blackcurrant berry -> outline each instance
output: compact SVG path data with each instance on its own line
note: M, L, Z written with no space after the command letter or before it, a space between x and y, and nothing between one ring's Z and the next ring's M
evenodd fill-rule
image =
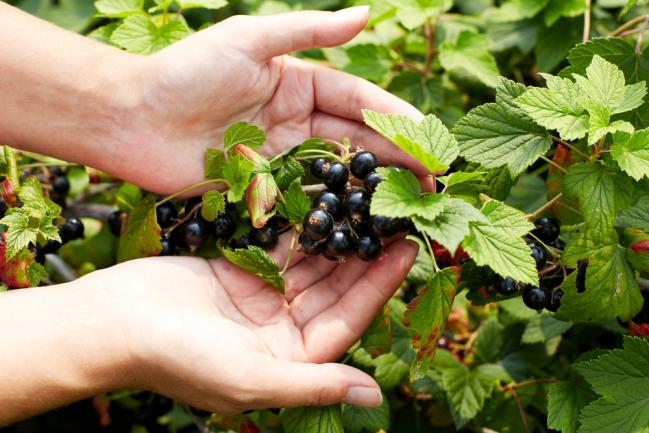
M539 310L545 307L547 303L548 298L548 294L546 290L538 287L531 286L527 286L523 288L522 298L524 303L527 307L535 310Z
M345 187L348 181L349 177L349 171L347 167L343 164L339 162L336 162L329 165L328 169L325 167L326 170L323 177L325 185L330 189L334 191L338 191Z
M369 218L370 204L370 196L365 190L357 190L350 193L346 196L345 203L349 217L353 220L357 221Z
M70 191L70 185L68 179L64 176L58 176L51 179L52 191L57 194L65 195Z
M540 283L541 287L551 290L555 288L560 286L563 282L564 278L563 272L560 271L550 275L544 276L541 278Z
M535 222L536 228L531 232L544 243L548 243L554 241L559 236L560 228L558 221L553 218L544 217Z
M565 241L564 241L560 238L558 238L553 241L549 242L547 245L558 250L562 251L565 249L566 245Z
M552 292L548 299L547 304L545 307L548 311L555 312L559 310L561 299L564 293L561 289L556 289L556 290Z
M49 173L51 177L60 177L64 175L65 173L64 169L63 168L58 166L54 166L49 168Z
M383 238L392 236L400 231L400 226L398 218L393 218L381 216L371 216L371 222L372 230L376 236L383 237Z
M375 191L379 183L383 182L383 176L376 172L370 172L364 179L363 183L365 190L372 195Z
M414 231L415 229L414 225L411 218L407 217L402 217L398 219L399 231L402 232L406 233Z
M324 245L324 241L316 241L308 237L305 233L301 233L298 241L301 247L301 251L305 254L309 256L316 256L320 254L323 250Z
M42 248L37 245L31 244L30 244L28 248L34 255L34 259L37 263L42 264L44 264L45 260L45 253Z
M347 219L349 226L358 237L365 234L372 234L372 228L370 222L370 218L358 219Z
M409 285L406 287L402 287L400 290L399 296L401 300L407 304L409 303L416 298L418 294L415 286L413 285Z
M175 206L170 202L166 202L156 207L156 211L157 221L160 227L164 229L170 227L174 222L178 214Z
M325 211L321 209L313 209L308 212L304 219L303 226L305 234L314 240L319 240L323 239L329 235L333 228L333 218Z
M247 233L243 235L236 239L232 239L230 242L230 248L233 249L247 249L248 247L251 243L250 237L250 233Z
M162 249L159 255L162 256L174 256L176 252L176 249L173 240L170 238L163 238L161 241Z
M211 223L212 233L216 239L229 239L232 235L236 228L236 224L234 220L230 214L226 213L222 213Z
M7 210L7 206L4 200L0 199L0 218L4 217L6 213Z
M60 236L63 244L73 240L81 239L84 234L84 227L82 223L78 219L74 218L69 218L61 225L60 230Z
M184 213L187 214L190 212L197 206L202 202L202 197L198 196L199 197L194 197L188 200L184 207Z
M547 252L543 246L538 243L533 241L529 241L527 245L531 250L531 254L534 259L536 263L536 266L539 270L544 268L547 262Z
M382 253L382 245L380 240L378 237L371 235L363 235L358 238L357 242L358 248L358 255L362 260L367 261L371 261L377 259Z
M253 244L261 248L266 249L270 249L277 245L278 241L278 233L276 228L269 224L261 228L252 230L250 235Z
M350 166L350 170L354 176L358 179L364 179L369 173L374 171L379 164L378 160L374 154L370 152L365 151L361 151L356 153L354 157L351 159Z
M319 157L312 161L310 168L310 170L313 176L319 179L323 179L325 171L326 165L327 167L328 161L324 158Z
M340 230L333 230L327 239L324 254L327 259L332 260L341 260L352 250L352 240L346 233Z
M340 199L336 194L330 191L325 190L316 197L313 204L313 208L317 208L321 209L325 211L335 219L339 219L342 215L343 211L342 201Z
M576 279L576 284L577 292L580 293L584 292L586 288L585 286L586 282L586 273L588 265L588 260L582 260L578 262L577 276Z
M519 284L510 277L503 277L496 275L494 282L494 286L496 291L500 294L504 296L511 296L516 294L519 290Z
M201 218L193 218L181 224L178 228L176 228L173 232L175 236L174 240L179 246L193 248L199 247L201 245L206 241L209 235L208 227L206 221Z
M114 236L120 236L121 232L123 212L116 210L108 216L107 222L109 230Z
M46 244L46 245L42 247L42 250L44 254L53 254L55 253L59 250L62 245L62 243L53 240L49 240Z

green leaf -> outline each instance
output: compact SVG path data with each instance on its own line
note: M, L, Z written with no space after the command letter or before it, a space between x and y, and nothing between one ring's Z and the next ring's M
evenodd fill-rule
M446 321L451 311L459 278L458 270L454 268L448 268L435 274L409 305L404 315L404 325L413 330L412 344L417 352L415 362L413 366L414 377L421 378L432 362L437 348L437 343L444 330Z
M617 217L616 226L625 227L632 227L641 229L649 232L649 196L641 197L632 207L631 207L619 212Z
M544 18L546 27L550 27L561 17L575 17L583 14L586 8L586 2L582 0L550 0L544 12Z
M579 415L582 409L590 402L597 397L592 391L588 385L583 379L579 378L577 380L568 382L562 381L551 384L548 391L548 427L563 433L577 433Z
M551 72L564 61L570 50L572 48L582 40L582 26L579 19L568 19L564 18L557 21L552 27L548 28L541 27L538 32L536 44L534 48L534 54L536 58L536 66L540 72Z
M399 74L394 76L387 88L389 92L407 101L419 109L420 111L425 113L430 112L442 105L444 93L442 81L440 78L423 79L420 74L410 71L404 71Z
M44 266L37 262L32 260L29 264L27 268L27 278L29 282L29 287L38 287L41 281L49 277L48 273Z
M378 186L372 198L370 210L370 214L391 217L421 216L428 219L433 220L440 214L448 197L440 194L421 193L421 189L417 179L410 171L390 168L380 168L376 170L385 178Z
M367 110L362 110L366 124L419 161L432 172L445 171L458 155L458 147L456 141L439 119L432 115L427 115L419 125L406 116L389 114L383 114Z
M110 18L124 18L131 15L142 13L143 9L143 0L98 0L94 3L97 10L102 16Z
M558 131L562 139L569 141L585 137L589 128L589 118L583 106L578 102L580 95L575 83L570 80L545 74L541 74L546 80L547 88L530 88L516 101L536 123L548 129Z
M284 195L285 202L281 202L277 203L276 207L279 214L290 221L291 223L298 224L302 223L304 217L311 207L309 198L303 190L301 186L301 179L298 178L293 181Z
M226 250L222 251L226 259L235 265L248 272L255 275L268 284L276 288L282 293L284 293L284 282L280 273L280 269L277 265L263 249L255 246L250 246L246 249Z
M346 53L348 58L348 62L342 69L346 72L374 82L381 82L386 74L391 69L393 62L390 51L386 46L374 44L358 44L346 49Z
M428 20L435 17L444 12L449 10L453 5L453 0L388 0L388 3L396 9L397 18L408 30L412 30L422 25Z
M20 208L12 208L7 213L0 221L0 223L8 227L6 239L6 260L8 261L14 258L20 252L27 247L30 243L35 244L38 236L38 228L30 226L30 217Z
M375 317L370 325L363 334L361 341L361 347L368 352L373 359L379 356L390 352L392 340L392 332L388 306L386 305L383 309L380 314Z
M39 219L47 219L51 220L59 215L61 208L50 199L44 195L41 185L37 178L35 176L31 176L24 180L18 192L18 196L23 203L22 209L28 216Z
M644 129L631 134L620 132L614 134L613 139L614 144L611 147L611 156L615 159L622 170L638 181L643 177L649 177L649 129Z
M569 330L573 325L570 323L555 319L547 313L543 313L539 314L535 314L527 324L521 340L525 344L529 344L544 343L553 338L563 334Z
M613 225L618 211L628 207L631 203L633 184L630 178L618 171L597 163L583 163L572 165L564 179L564 190L567 195L579 199L579 207L586 223L593 234L606 234Z
M562 287L564 294L561 300L561 306L555 317L562 319L578 322L621 319L627 320L633 317L642 308L643 300L638 287L633 269L627 261L625 253L625 248L618 244L618 236L614 230L610 229L604 233L595 233L591 231L578 233L567 245L562 258L565 265L575 269L579 260L588 260L585 277L585 290L580 293L577 289L576 280L578 272L574 272L567 277Z
M117 256L117 261L122 262L144 257L157 256L162 251L161 238L161 229L157 222L155 197L152 195L147 195L131 212L122 231L122 236L120 237Z
M304 169L301 163L293 157L289 157L284 160L282 164L275 174L274 176L278 187L281 190L287 189L295 179L303 177L305 173Z
M250 182L250 178L253 168L253 163L249 160L238 155L231 157L223 168L223 177L231 184L228 193L228 202L235 203L241 200Z
M341 406L337 405L336 406L318 407L311 407L291 409L284 409L280 415L284 433L344 433Z
M225 211L225 200L221 192L217 191L209 191L204 193L202 198L203 200L203 205L201 208L201 216L208 221L214 221L219 215Z
M627 337L624 341L624 348L613 350L594 359L576 364L575 368L601 397L588 405L582 410L579 420L581 424L577 432L582 433L645 433L649 431L649 344L645 339Z
M647 4L647 0L627 0L626 4L619 14L619 17L623 17L633 8L637 5L639 6L641 5L645 5Z
M538 275L535 263L530 250L522 237L530 232L534 227L526 218L523 213L496 200L492 200L484 204L481 212L487 218L488 222L475 221L470 223L470 235L462 242L462 246L479 266L488 266L498 274L504 277L510 277L520 283L538 285Z
M503 344L502 328L496 318L492 317L481 324L478 335L475 341L475 353L482 362L495 362L499 361L501 351Z
M517 21L533 17L536 15L548 4L549 0L508 0L502 4L499 9L495 11L490 17L492 21L499 22L504 22Z
M384 398L380 406L376 408L362 408L344 404L342 406L342 419L345 433L360 433L364 431L376 432L380 430L388 430L390 426L390 413L388 399Z
M480 106L472 110L454 126L453 132L460 146L460 154L469 161L478 163L487 168L493 168L507 166L513 176L520 174L540 156L550 149L552 142L551 138L545 129L539 126L520 109L515 107L513 100L522 94L524 87L513 86L509 80L502 79L499 83L496 103L491 103Z
M228 162L226 159L224 152L218 149L210 148L206 152L206 158L205 163L204 174L205 178L210 179L222 179L224 176L224 169Z
M235 145L242 144L254 150L259 147L265 142L266 138L264 131L254 125L244 122L238 122L228 127L224 134L224 143L223 143L225 151L227 151Z
M214 10L220 9L224 7L228 4L227 0L191 0L187 1L181 0L179 2L181 6L182 10L185 10L197 8L203 8L207 9Z
M121 48L129 52L137 54L152 54L188 36L192 32L189 28L183 21L173 20L159 27L148 17L144 15L131 15L126 18L112 34L110 38L110 42Z
M460 34L455 42L446 41L441 44L439 48L439 59L443 68L451 72L467 75L475 78L484 84L490 87L496 87L500 74L496 60L489 51L491 43L490 39L486 35L465 31Z

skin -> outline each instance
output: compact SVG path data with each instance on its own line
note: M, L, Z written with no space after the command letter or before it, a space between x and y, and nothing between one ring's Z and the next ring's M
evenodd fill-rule
M333 363L356 341L405 276L413 262L418 247L407 240L394 241L380 260L369 264L352 257L344 265L296 254L286 275L286 296L223 260L208 261L198 258L154 258L137 260L99 271L68 284L0 293L0 383L0 425L99 393L122 388L153 390L203 409L227 413L255 408L334 404L342 401L361 406L380 405L381 393L373 378L351 367ZM93 166L156 193L169 194L202 180L204 149L222 144L223 132L233 121L246 120L263 128L269 137L261 152L271 156L314 135L339 140L348 135L352 142L376 153L383 164L401 164L424 176L423 168L362 124L361 108L406 115L418 121L422 116L415 108L362 79L285 56L295 50L340 45L354 37L367 22L367 8L354 8L335 13L303 12L267 17L233 17L148 57L131 55L62 30L0 2L0 143ZM271 255L282 265L289 241L283 238Z

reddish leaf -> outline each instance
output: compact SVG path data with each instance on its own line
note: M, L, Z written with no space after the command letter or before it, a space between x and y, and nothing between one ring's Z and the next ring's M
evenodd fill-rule
M6 177L2 182L2 196L4 201L8 206L12 207L16 205L17 197L16 191L8 177Z
M649 324L637 324L633 321L629 321L628 324L628 335L633 336L645 337L649 336Z
M20 253L12 260L6 261L6 233L3 233L0 242L0 280L6 285L11 288L24 288L29 287L28 274L28 267L33 259L33 255L30 252Z
M245 421L243 422L242 422L239 429L239 433L260 433L260 429L256 426L254 422L250 421Z
M241 156L246 159L250 160L253 164L254 169L258 169L262 168L265 160L262 156L253 150L246 146L242 144L238 144L233 147L233 153Z
M258 228L264 227L266 223L275 213L274 209L278 193L278 189L273 176L269 173L257 173L250 183L247 190L247 200L250 217L253 227Z

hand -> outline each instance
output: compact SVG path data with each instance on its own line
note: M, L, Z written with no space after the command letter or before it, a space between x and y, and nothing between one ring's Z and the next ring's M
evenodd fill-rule
M284 55L289 52L316 47L336 46L348 41L361 31L367 20L367 8L359 7L336 12L299 12L266 17L237 16L195 34L142 61L134 71L135 82L130 85L138 96L134 111L126 114L121 121L125 130L123 156L110 170L121 177L158 193L172 193L202 180L205 148L220 146L226 127L239 120L252 122L266 131L268 140L261 152L267 155L276 154L313 136L338 140L349 137L354 144L376 153L384 165L395 163L408 166L419 174L426 174L420 165L363 124L361 108L406 115L418 121L422 114L410 105L362 79ZM161 175L151 176L152 168Z
M352 256L345 264L334 263L320 257L309 258L297 253L285 275L286 296L224 260L207 261L199 258L154 258L132 261L88 275L90 286L99 285L106 288L115 316L112 321L117 329L120 325L133 362L136 379L130 386L155 391L206 410L228 413L257 408L327 405L344 402L362 406L377 406L381 400L380 389L371 377L360 371L342 364L326 364L339 358L359 337L405 276L416 257L417 245L402 239L392 244L378 262L366 263ZM279 264L285 259L289 239L284 238L272 254Z

